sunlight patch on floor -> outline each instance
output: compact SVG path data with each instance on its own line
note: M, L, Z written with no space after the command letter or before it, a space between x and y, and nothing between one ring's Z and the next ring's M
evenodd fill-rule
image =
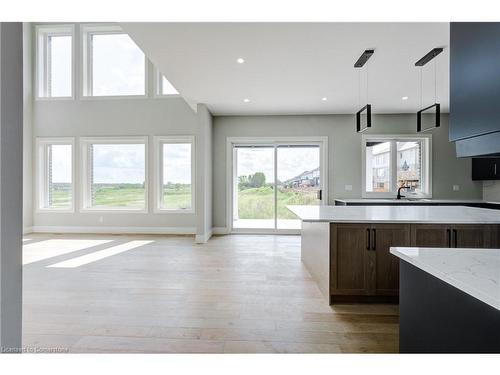
M74 268L94 262L105 258L125 252L141 246L143 246L151 243L155 241L147 241L135 240L129 242L98 251L78 257L64 261L48 266L52 268Z
M23 245L23 265L24 265L58 256L104 244L111 242L114 240L80 239L48 239L50 240L41 241L34 243Z

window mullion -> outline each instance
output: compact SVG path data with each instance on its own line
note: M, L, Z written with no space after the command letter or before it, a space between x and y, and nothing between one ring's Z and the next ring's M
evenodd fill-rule
M390 192L395 193L397 189L397 141L395 140L391 140L390 154L391 164L391 169L390 167L391 172L390 179L391 183L390 184L391 188Z

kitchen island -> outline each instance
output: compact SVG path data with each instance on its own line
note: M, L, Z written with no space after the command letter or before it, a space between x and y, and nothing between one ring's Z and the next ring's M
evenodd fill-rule
M498 248L500 241L500 212L495 210L456 206L286 206L302 220L301 259L307 268L330 304L338 302L397 302L399 294L399 259L390 253L390 247L488 248Z
M398 247L390 249L391 254L400 259L400 352L405 353L500 353L500 249L458 249Z

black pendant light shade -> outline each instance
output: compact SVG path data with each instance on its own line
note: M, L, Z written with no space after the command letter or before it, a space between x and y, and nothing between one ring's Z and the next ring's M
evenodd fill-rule
M435 103L431 105L421 109L417 113L417 133L425 132L440 127L440 105L437 101L437 85L436 66L434 63L434 86L435 84L434 101ZM422 68L424 66L432 60L442 52L443 48L438 47L433 49L415 63L415 66ZM422 126L423 121L423 117L427 118L428 117L432 118L432 124L430 127L424 128ZM420 94L421 106L422 104L422 70L420 70ZM430 112L434 110L434 113Z
M417 133L424 132L440 127L440 106L439 102L429 106L418 111L417 114ZM422 115L426 115L425 111L426 112L435 108L434 118L433 125L430 127L423 129L422 128ZM430 117L433 114L429 114Z
M367 104L359 110L356 114L356 132L360 133L370 128L372 123L371 118L371 104ZM366 62L370 59L374 53L374 49L366 49L361 55L355 63L353 68L363 68ZM364 114L366 117L366 127L362 128L361 119ZM367 74L366 93L366 98L368 102L368 72ZM358 79L358 85L362 84L361 83L360 79Z
M356 130L358 133L363 132L369 128L371 127L371 104L367 104L356 113ZM365 112L366 112L367 119L366 123L366 127L362 128L361 127L361 117L364 111Z

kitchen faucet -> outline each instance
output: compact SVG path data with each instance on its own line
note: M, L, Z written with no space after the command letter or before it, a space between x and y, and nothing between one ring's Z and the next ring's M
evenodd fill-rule
M410 187L406 186L400 186L397 191L397 195L396 199L399 200L401 200L399 199L406 197L403 195L401 195L401 189L410 189Z

